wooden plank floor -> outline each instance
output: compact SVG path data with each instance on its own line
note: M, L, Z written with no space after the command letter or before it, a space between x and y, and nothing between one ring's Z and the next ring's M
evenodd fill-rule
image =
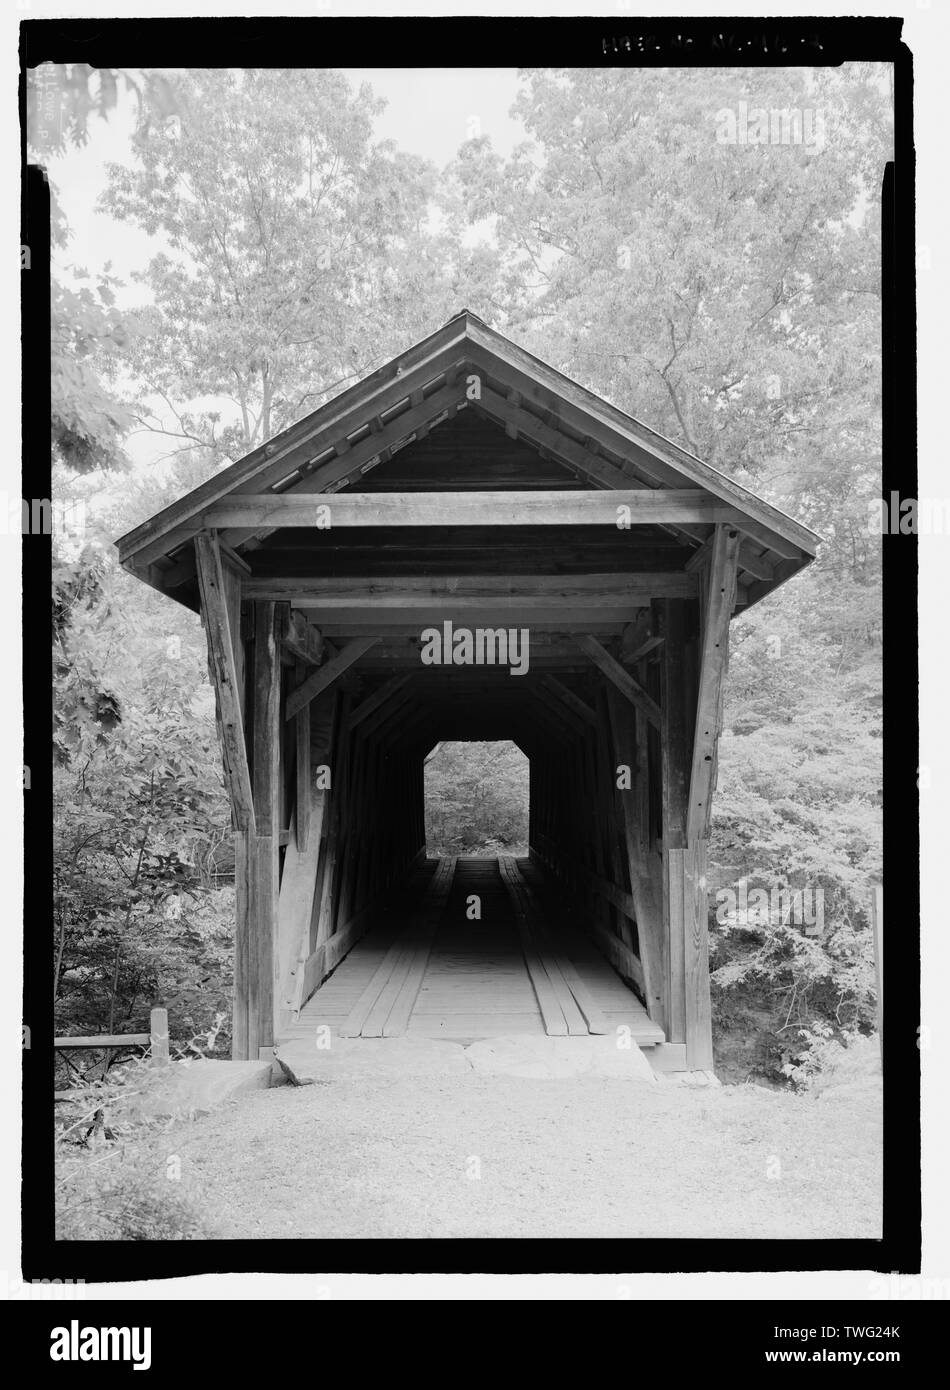
M419 891L381 921L353 949L305 1006L295 1024L285 1031L281 1040L312 1035L318 1026L326 1025L336 1037L370 1019L374 1036L386 1035L383 1014L394 1019L391 1030L413 1036L465 1042L509 1034L545 1035L546 1027L525 959L515 906L521 895L512 896L495 858L461 857L457 862L450 892L432 920L430 891L438 892L438 872L420 876ZM539 917L529 937L539 949L556 950L567 977L574 971L582 984L587 1013L596 1010L597 1031L627 1026L638 1045L651 1046L665 1040L639 1001L585 936L566 927L541 921ZM399 943L425 941L425 952L414 946L412 974L407 972L407 958ZM479 898L480 918L470 917L472 896ZM407 980L410 993L419 985L410 1010L403 981ZM389 1003L399 997L400 1007L394 1017ZM428 927L436 927L430 941Z

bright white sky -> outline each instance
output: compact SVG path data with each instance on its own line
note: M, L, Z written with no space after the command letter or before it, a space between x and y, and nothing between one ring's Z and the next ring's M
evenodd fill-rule
M355 86L368 81L376 93L388 102L387 110L377 127L377 135L394 139L405 150L431 159L440 166L453 159L461 143L476 134L490 136L494 149L506 157L518 141L526 137L522 126L507 114L519 90L516 69L453 68L439 69L391 69L345 69L345 74ZM480 129L472 129L469 122L478 121Z
M526 132L508 113L518 91L516 69L416 69L343 69L354 90L366 81L388 106L376 124L377 139L393 139L399 147L443 166L455 156L460 145L474 134L489 135L495 150L506 157ZM145 266L160 244L141 231L93 211L106 182L105 169L108 163L130 163L129 143L134 117L134 99L120 88L118 107L107 120L93 119L84 149L70 148L63 157L50 161L50 174L57 188L72 234L69 250L60 260L95 272L111 260L113 272L123 279ZM125 296L122 302L141 303L143 292L139 287Z
M475 135L488 135L496 151L506 157L526 132L508 113L519 87L515 68L487 68L417 69L342 69L355 91L364 82L388 104L376 123L376 138L393 140L401 149L428 159L441 167L454 158L461 143ZM90 123L88 143L81 149L70 147L62 157L50 161L49 171L72 234L66 251L54 257L65 279L69 278L67 267L79 267L95 275L110 264L112 273L126 284L117 293L117 303L128 308L149 300L148 288L131 282L135 272L142 271L159 250L170 250L162 240L94 210L105 185L108 163L130 163L130 141L135 115L134 98L120 87L118 104L107 120L95 119ZM127 438L126 450L134 462L156 464L168 455L168 441L161 436L138 432ZM216 401L217 407L228 412L231 403Z

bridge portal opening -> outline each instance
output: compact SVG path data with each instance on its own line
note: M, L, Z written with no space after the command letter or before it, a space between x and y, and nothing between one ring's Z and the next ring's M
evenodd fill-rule
M426 851L429 857L511 855L519 858L528 854L529 818L529 759L512 741L448 741L437 744L425 760L424 780Z

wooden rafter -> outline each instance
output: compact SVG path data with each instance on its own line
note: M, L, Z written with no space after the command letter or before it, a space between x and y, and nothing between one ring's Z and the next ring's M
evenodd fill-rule
M373 637L355 639L347 644L340 652L311 675L287 697L285 719L294 718L301 709L341 676L373 646L377 639Z
M292 610L287 615L287 621L282 637L282 644L288 652L299 661L317 667L323 659L323 641L320 631L309 622L303 614ZM245 597L251 597L245 589Z
M757 538L763 531L779 542L772 547L781 554L783 545L796 552L794 558L803 552L812 555L818 536L682 448L594 394L473 318L468 334L472 366L496 377L503 373L510 389L521 390L540 402L546 395L559 416L580 435L587 435L619 453L627 454L661 483L690 477L725 501L749 510L749 525L742 528ZM785 534L796 539L783 541ZM767 537L762 544L773 543Z
M554 718L556 727L563 727L579 735L583 734L587 726L583 718L579 715L541 682L532 681L528 693L545 707L543 712Z
M306 499L315 497L326 501L340 487L368 473L387 460L400 444L425 426L427 430L436 422L449 417L449 413L458 405L459 389L448 382L431 395L385 423L375 416L378 427L357 443L351 444L344 435L334 442L335 455L306 473L280 492L257 494L262 496ZM268 525L242 527L239 522L234 529L225 532L224 538L230 545L242 545L266 532Z
M577 634L574 639L580 648L626 698L637 709L658 728L661 728L662 717L660 708L648 693L596 639L588 634Z
M372 737L386 725L391 726L387 731L387 735L410 708L420 708L418 700L414 701L412 697L413 693L411 687L405 687L389 697L387 701L366 717L359 726L359 735L363 740ZM406 680L411 680L411 676L407 676Z
M384 683L372 694L365 699L351 712L351 727L355 729L368 717L383 706L405 686L409 683L412 678L408 675L394 677Z
M465 319L457 318L347 390L319 410L292 425L201 486L134 529L118 542L122 562L135 555L139 567L166 550L168 538L178 534L180 524L192 517L208 501L254 483L261 487L269 486L297 466L320 458L374 414L383 414L418 385L438 376L454 366L466 340Z
M651 653L663 645L664 639L661 635L654 635L646 638L637 646L623 657L625 664L634 665Z
M587 703L553 675L548 674L541 677L540 684L572 711L585 723L592 727L596 724L596 713Z
M195 555L187 555L162 573L163 584L169 590L195 579L197 570ZM245 559L218 537L219 550L222 560L227 562L236 570L246 575L251 575L251 570Z
M268 497L334 496L410 440L417 440L466 404L601 489L624 491L624 482L646 493L672 489L684 503L686 492L701 491L713 508L732 510L690 521L680 511L670 522L654 516L653 523L695 543L705 537L705 526L718 521L735 523L746 537L739 569L756 581L742 588L742 600L750 604L783 581L783 561L795 572L814 555L818 536L709 466L535 358L465 311L424 340L131 532L118 542L122 563L151 584L190 603L193 560L182 548L202 527L220 524L208 516L208 507L234 499L237 508L258 493ZM242 516L220 536L223 543L255 546L272 525ZM473 373L481 378L481 401L465 399L465 381Z
M537 448L540 457L549 458L569 468L572 473L604 488L621 489L639 486L649 489L655 487L655 480L648 474L643 478L612 463L601 454L599 443L587 435L582 444L564 432L555 413L545 412L553 417L549 423L523 407L520 393L513 390L502 396L483 384L481 398L473 405L477 413L504 426L509 438L525 440ZM692 542L705 540L705 530L694 525L668 526L664 524L663 529L680 539Z

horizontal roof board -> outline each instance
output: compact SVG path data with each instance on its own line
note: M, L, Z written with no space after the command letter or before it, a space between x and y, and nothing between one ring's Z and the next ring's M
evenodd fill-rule
M626 487L654 486L661 490L702 490L726 505L748 538L744 546L752 576L765 575L743 593L746 607L813 559L820 537L761 498L504 337L466 310L429 336L122 537L117 543L121 564L166 593L162 569L175 554L177 579L192 535L224 513L222 504L234 498L236 517L251 497L316 495L361 487L359 480L413 437L403 431L418 424L425 436L430 418L437 424L465 405L466 380L460 374L484 374L494 385L505 384L516 420L532 429L556 451L558 428L569 460L577 462L578 439L584 439L592 464L591 485L607 489L622 485L603 452L630 464L631 474L621 480ZM222 536L238 550L248 541L247 559L253 559L256 531L247 527ZM191 592L173 595L191 603Z

